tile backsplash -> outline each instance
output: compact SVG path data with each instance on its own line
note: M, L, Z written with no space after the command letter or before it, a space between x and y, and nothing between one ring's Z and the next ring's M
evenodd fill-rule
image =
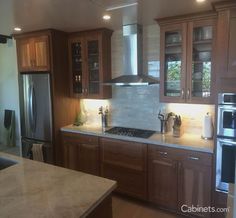
M160 103L159 98L159 85L154 85L150 86L124 87L112 87L112 99L106 100L81 100L87 115L87 124L99 126L101 125L101 118L98 114L98 108L101 106L109 106L109 126L118 126L129 127L159 131L160 129L160 122L158 118L158 114L159 110L165 111L166 113L173 112L182 116L184 132L191 133L201 134L202 120L205 114L209 112L214 116L214 106L210 105L171 104ZM159 76L159 53L160 49L159 46L159 29L158 25L143 26L143 68L144 72L148 72L148 75ZM114 31L112 38L112 74L113 78L122 74L122 31Z

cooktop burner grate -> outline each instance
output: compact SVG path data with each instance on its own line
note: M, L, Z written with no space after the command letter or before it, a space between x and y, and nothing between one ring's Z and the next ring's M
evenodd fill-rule
M118 127L114 127L110 129L105 131L106 133L119 135L126 136L137 137L144 138L148 138L155 133L155 131L149 130L145 130L132 128Z

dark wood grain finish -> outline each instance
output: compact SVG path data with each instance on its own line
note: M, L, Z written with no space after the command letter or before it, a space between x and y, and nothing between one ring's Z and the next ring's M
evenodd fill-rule
M177 210L178 184L178 174L177 161L170 158L167 151L160 150L154 146L149 146L148 151L148 193L148 197L149 201L159 205L159 206L167 208L171 210L175 211Z
M117 191L142 199L147 199L147 171L146 167L147 151L147 145L143 144L119 140L114 140L103 138L100 139L101 153L101 175L104 177L116 180L118 184Z
M69 34L69 41L68 45L69 53L70 77L70 85L71 95L74 97L80 98L103 99L111 98L111 87L102 85L105 82L111 79L111 39L112 31L104 28L105 29L99 29L87 31L78 32ZM89 41L97 41L99 48L99 55L98 53L99 61L98 60L99 67L99 92L95 94L90 92L89 91L89 79L88 58L88 45ZM82 46L82 93L74 93L73 88L73 77L71 47L72 43L76 42L80 42Z
M194 14L164 18L156 19L156 20L160 26L161 35L160 38L160 82L160 98L161 102L180 103L194 103L209 104L214 103L215 98L214 98L216 78L215 70L216 56L216 24L217 14L214 12L210 11L208 12L198 13ZM213 26L212 54L211 61L212 61L211 68L211 84L210 97L196 97L192 95L193 88L192 83L192 72L193 64L192 60L193 54L193 28L198 27L203 27L206 26ZM180 31L182 36L181 53L181 65L180 88L180 92L178 96L167 96L165 89L166 72L165 71L165 49L166 51L165 43L166 41L165 36L168 31Z
M95 175L100 175L100 163L98 137L88 136L78 134L62 133L62 139L64 151L64 167L76 170Z

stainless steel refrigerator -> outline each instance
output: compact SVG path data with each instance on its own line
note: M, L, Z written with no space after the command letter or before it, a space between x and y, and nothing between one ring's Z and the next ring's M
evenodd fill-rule
M31 150L33 143L43 143L43 153L45 157L46 162L52 162L52 104L51 99L50 76L48 73L41 73L39 74L23 74L19 76L20 103L21 123L21 129L22 151L22 156L28 158L32 158Z

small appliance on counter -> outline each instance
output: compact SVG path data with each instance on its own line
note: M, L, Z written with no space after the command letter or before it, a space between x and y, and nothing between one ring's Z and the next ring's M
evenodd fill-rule
M212 117L209 112L204 116L202 126L202 138L205 139L212 139L213 137L213 126Z

